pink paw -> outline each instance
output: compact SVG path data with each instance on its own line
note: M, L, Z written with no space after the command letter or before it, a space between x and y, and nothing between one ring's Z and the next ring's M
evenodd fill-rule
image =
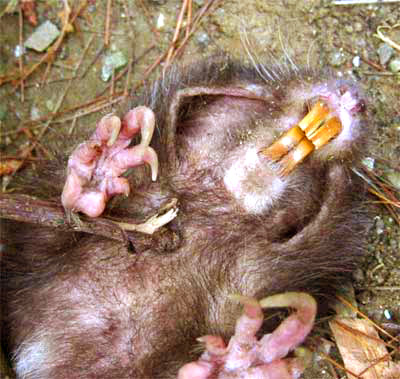
M111 115L104 116L99 122L95 131L89 140L79 145L69 157L67 177L62 194L62 203L65 208L74 211L80 211L91 217L97 217L104 211L107 201L116 194L123 194L128 195L130 191L128 180L120 176L128 169L145 163L150 164L152 175L152 180L156 181L158 169L158 160L156 152L149 146L155 126L155 119L153 111L145 106L140 106L129 111L121 121L117 116ZM128 148L133 137L141 130L141 144Z
M187 364L179 370L178 379L237 378L294 379L299 378L305 367L304 363L306 359L298 357L282 359L291 351L302 343L312 328L317 310L315 301L311 296L304 293L289 292L265 298L260 301L250 298L240 296L235 297L244 304L244 313L237 321L234 335L226 346L221 337L215 336L205 336L198 339L205 344L206 350L198 361ZM258 341L256 335L263 322L262 308L270 308L273 307L294 307L297 311L288 317L273 333L265 335Z

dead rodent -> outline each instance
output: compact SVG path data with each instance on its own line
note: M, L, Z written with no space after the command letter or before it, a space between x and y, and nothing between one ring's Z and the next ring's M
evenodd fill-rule
M179 211L174 219L162 228L164 232L176 235L178 240L172 248L160 248L157 231L153 237L153 244L135 253L122 243L81 233L61 233L49 228L18 223L3 222L2 232L6 247L2 257L2 299L5 346L19 378L157 378L176 377L179 368L202 353L196 338L206 335L220 335L228 342L242 308L228 297L233 293L259 299L272 294L290 291L303 291L322 297L347 277L357 265L363 253L366 216L362 206L362 186L350 170L357 165L365 147L364 101L355 85L315 71L286 67L248 66L225 59L208 61L180 69L175 68L153 86L148 96L136 103L154 112L156 126L151 144L158 157L158 179L152 182L147 165L136 166L129 174L130 193L128 198L116 197L104 214L117 219L132 216L145 220L170 199L177 199ZM315 151L289 173L284 173L285 163L272 161L261 152L303 119L314 103L321 99L328 104L330 111L341 121L342 131L325 146ZM60 194L65 179L52 172L48 179L55 184L48 197Z

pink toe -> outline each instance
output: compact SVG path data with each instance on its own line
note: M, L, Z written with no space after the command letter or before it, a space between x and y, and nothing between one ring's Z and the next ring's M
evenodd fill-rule
M127 179L122 177L117 177L107 181L107 186L106 191L107 193L110 197L116 195L121 194L125 194L123 195L128 196L130 192L130 187L129 183Z
M138 145L131 148L122 150L117 153L113 158L112 162L113 170L116 176L118 176L125 172L128 168L135 167L144 163L143 157L146 149L139 145Z
M229 371L249 368L255 362L257 355L257 341L256 334L262 325L263 321L263 314L260 306L256 299L242 296L238 296L238 300L244 304L244 312L237 321L235 329L235 334L231 339L228 345L228 352L225 358L225 362L224 367Z
M125 149L118 152L113 158L112 164L112 168L115 176L119 176L129 168L138 166L144 163L148 163L150 165L152 174L152 180L155 181L157 177L158 173L158 158L156 152L150 147L145 147L138 145L129 149Z
M260 306L252 304L245 304L244 309L244 313L239 319L236 326L236 334L243 336L254 336L261 326L263 322L263 314Z
M81 195L79 199L77 200L74 209L82 212L90 217L96 217L100 216L103 212L105 208L106 204L106 197L104 193L97 191L90 191L92 192L87 192Z
M206 351L213 355L221 355L225 353L226 351L226 346L224 340L219 336L208 335L197 338L198 341L204 343Z
M153 111L151 109L144 106L139 106L129 111L125 116L123 120L123 124L121 132L121 135L126 138L131 138L139 132L143 128L154 128L155 119Z
M192 362L185 365L178 371L178 379L208 379L211 374L213 370L213 365L210 363L202 361L197 361L199 362Z
M68 173L65 184L63 189L61 198L63 207L67 209L73 209L82 191L82 180L76 174L74 170L72 170Z
M82 164L86 165L91 163L94 160L101 154L101 150L98 144L94 141L91 141L80 144L71 155L69 161L69 165L77 165Z
M260 304L264 307L292 307L296 309L296 312L283 321L273 333L265 336L260 341L260 358L265 362L270 362L285 357L289 351L293 350L304 341L311 330L313 326L317 310L316 303L314 299L309 295L304 293L286 293L269 297L260 301Z
M120 132L121 126L121 121L118 116L112 115L106 115L100 120L92 137L92 140L97 141L101 141L102 143L107 142L111 139L116 140Z

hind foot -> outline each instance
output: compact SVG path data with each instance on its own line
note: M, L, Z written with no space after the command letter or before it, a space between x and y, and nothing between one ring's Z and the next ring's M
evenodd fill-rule
M157 153L149 146L155 126L155 119L153 111L145 106L140 106L129 111L121 121L117 116L107 115L100 120L95 131L89 140L81 144L74 150L69 159L67 177L62 194L62 203L64 208L74 211L80 211L91 217L97 217L104 211L107 201L113 196L119 194L129 195L130 189L128 180L120 176L130 168L146 163L150 165L153 181L157 179L158 165ZM141 133L141 141L139 145L128 148L132 138L140 131Z
M306 349L296 349L304 340L309 333L313 325L317 309L315 300L310 296L304 293L289 292L265 298L260 301L242 296L234 296L238 300L245 305L243 314L236 323L235 334L230 340L227 347L221 337L215 336L205 336L198 339L205 344L206 350L198 361L187 364L181 368L178 374L178 379L237 378L294 379L299 378L306 366L310 358ZM258 341L255 335L261 327L263 322L262 308L271 308L273 307L290 307L295 308L296 312L283 321L281 325L270 334L265 335ZM283 359L291 350L295 350L295 357Z

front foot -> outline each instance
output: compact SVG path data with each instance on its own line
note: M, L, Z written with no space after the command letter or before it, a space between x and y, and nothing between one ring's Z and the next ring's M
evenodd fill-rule
M205 336L198 339L205 344L206 350L198 361L187 364L179 370L178 379L208 379L212 378L225 379L241 378L288 379L296 379L300 377L307 364L309 354L304 354L301 349L296 349L304 340L311 330L313 325L317 309L315 300L311 296L304 293L289 292L265 298L260 301L242 296L234 296L238 300L244 304L244 313L237 321L234 335L226 346L221 337L215 336ZM283 321L281 325L270 334L265 335L258 341L255 335L261 327L263 322L262 308L271 308L273 307L290 307L295 308L296 312ZM295 349L295 358L285 358L288 353Z
M150 165L152 174L152 180L156 181L158 170L158 160L156 152L149 145L155 128L155 119L153 111L145 106L140 106L129 111L122 121L115 115L107 115L100 120L95 131L89 140L81 144L74 150L69 159L67 177L62 194L62 203L65 209L76 212L80 211L91 217L97 217L101 215L105 208L107 201L113 196L119 194L129 195L130 189L128 180L120 176L129 169L146 163ZM132 138L140 131L141 133L141 141L139 145L128 148Z

